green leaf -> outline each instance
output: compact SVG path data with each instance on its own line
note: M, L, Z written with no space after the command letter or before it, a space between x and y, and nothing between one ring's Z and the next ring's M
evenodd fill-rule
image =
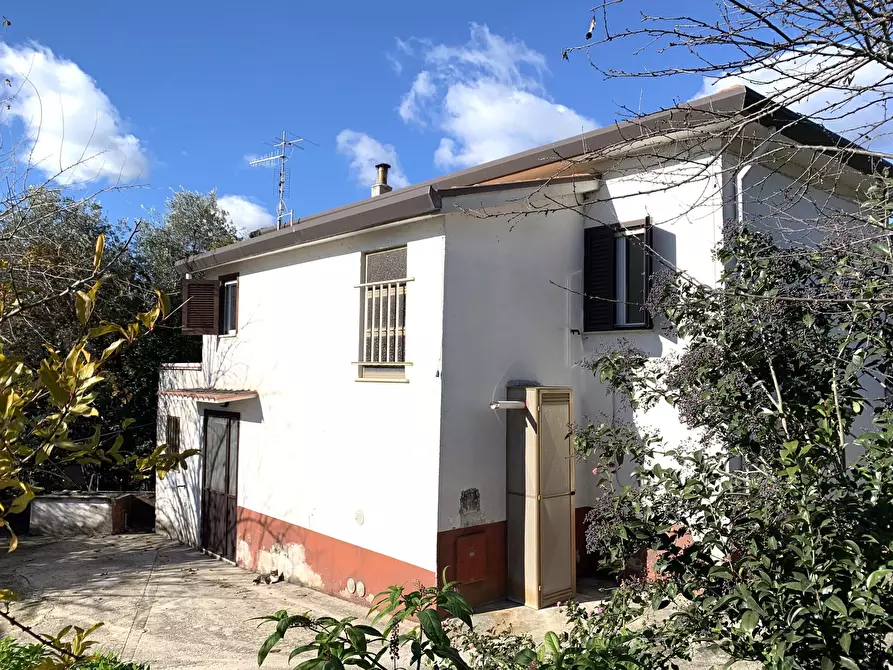
M727 568L721 567L712 567L709 572L709 577L714 578L727 580L736 579L735 575L732 571Z
M314 650L318 647L315 643L311 643L294 648L289 655L288 660L290 662L296 657L301 654Z
M261 666L273 647L282 639L282 635L277 630L270 635L266 639L258 652L257 660L258 666Z
M846 606L842 600L837 596L831 595L824 602L825 606L832 610L837 612L843 616L847 616L847 610Z
M876 570L870 574L866 581L866 588L871 589L886 576L890 574L893 570L886 568L881 568Z
M531 649L523 649L518 652L514 658L515 665L523 667L530 667L537 659L537 655L535 651Z
M434 610L427 609L418 613L417 617L422 628L428 638L436 642L442 642L445 636L439 616Z
M852 635L848 632L844 632L841 637L840 642L841 648L845 651L843 652L849 653L852 640Z
M850 670L860 670L859 666L857 665L855 661L847 656L841 656L839 661L841 666Z
M759 621L759 614L753 610L746 610L741 620L740 625L741 629L746 632L749 632L755 629Z
M554 632L550 631L544 635L544 643L545 647L553 657L560 655L560 642L558 636Z

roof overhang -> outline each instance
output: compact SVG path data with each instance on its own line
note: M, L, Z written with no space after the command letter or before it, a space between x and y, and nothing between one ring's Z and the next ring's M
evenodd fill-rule
M160 395L171 397L181 397L194 399L198 401L213 404L225 404L231 402L253 399L258 397L257 391L249 390L228 390L204 388L190 388L188 389L172 389L159 391Z
M441 212L441 195L446 196L451 189L461 188L465 190L490 187L514 180L512 174L525 181L535 178L551 180L558 176L572 176L572 170L561 171L569 159L586 155L618 157L667 138L687 133L692 136L732 128L743 120L772 128L794 142L839 157L853 169L872 175L886 162L855 152L839 152L842 147L855 147L852 143L807 118L788 109L775 100L743 86L734 86L714 94L648 115L620 122L569 138L371 198L304 218L285 228L273 231L179 261L174 266L181 274L197 272L302 245Z

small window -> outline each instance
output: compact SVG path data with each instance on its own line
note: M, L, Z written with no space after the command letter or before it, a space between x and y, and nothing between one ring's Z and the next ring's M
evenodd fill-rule
M407 286L410 280L407 276L407 246L364 254L363 261L363 281L359 286L361 293L361 331L358 370L358 378L397 381L405 380L406 352L406 320Z
M234 335L238 328L238 294L239 282L238 275L229 275L214 279L188 279L183 282L182 330L185 335Z
M220 334L227 335L232 335L237 333L237 326L238 290L238 277L229 277L221 278L220 295L220 317L219 321L220 325Z
M647 326L647 314L645 303L647 296L645 230L618 232L615 237L615 274L616 298L615 325L622 327Z
M173 454L180 454L180 418L177 416L167 416L166 423L166 431L165 442L168 449L168 453Z
M647 218L643 221L617 226L597 226L585 229L584 252L584 331L603 331L621 329L642 329L651 327L650 315L645 307L650 289L652 235L651 219Z

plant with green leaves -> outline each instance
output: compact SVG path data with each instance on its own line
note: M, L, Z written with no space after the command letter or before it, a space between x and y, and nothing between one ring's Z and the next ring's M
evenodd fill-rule
M585 363L610 388L624 395L634 410L647 410L659 403L669 402L697 438L687 447L630 437L626 453L635 455L637 488L616 485L622 442L606 441L610 449L585 454L595 461L601 484L622 511L599 537L608 555L619 567L642 545L659 552L659 579L634 593L631 602L643 608L673 608L674 614L639 631L673 658L689 658L701 645L716 647L734 660L750 660L777 669L886 667L893 659L889 638L893 628L893 417L888 389L893 378L893 321L891 230L887 219L867 217L869 225L849 231L832 231L815 246L781 247L769 235L731 224L716 256L725 268L721 286L713 290L678 274L666 276L653 295L653 311L666 317L686 346L681 355L656 361L618 349ZM590 432L630 433L595 427ZM889 184L875 193L889 194Z
M169 470L186 466L186 459L198 452L193 449L171 454L163 444L147 455L125 453L122 449L124 439L121 433L103 434L99 425L85 438L77 438L71 431L75 423L97 419L99 413L96 407L97 390L104 380L103 368L111 359L154 328L169 312L169 304L165 295L157 291L155 303L130 323L92 322L92 316L103 281L101 277L74 292L75 310L81 334L69 351L60 351L46 344L46 355L35 370L21 359L0 352L0 494L0 526L9 536L8 552L15 551L18 541L8 517L23 512L41 489L34 482L41 471L85 464L125 466L138 478L146 478L157 472L161 477ZM35 638L48 647L54 667L68 667L89 657L91 642L87 639L96 627L85 630L69 626L56 636L39 634L19 622L9 612L8 603L15 600L15 594L0 584L0 617ZM98 236L93 255L93 271L98 273L103 264L104 236ZM14 298L0 304L0 321L17 311L22 305Z
M354 665L365 670L388 670L387 661L395 670L401 657L401 648L409 647L409 667L434 666L453 667L470 670L443 627L438 610L442 610L457 618L470 628L472 609L455 589L455 583L445 583L442 588L428 587L418 584L415 590L407 592L403 586L393 586L376 596L369 614L375 614L372 626L356 623L354 618L336 619L329 617L314 618L309 613L290 615L284 610L258 619L276 624L276 630L268 636L258 653L258 666L262 665L271 650L282 641L290 629L302 629L315 634L312 641L294 648L289 655L289 662L303 654L316 654L295 667L301 670L343 670L344 665ZM419 627L402 634L399 629L411 618L419 621ZM374 627L384 619L388 620L382 630Z

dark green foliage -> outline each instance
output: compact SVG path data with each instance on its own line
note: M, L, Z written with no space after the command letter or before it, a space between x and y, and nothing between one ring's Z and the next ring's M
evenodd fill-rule
M614 487L618 445L596 455L614 513L601 522L600 541L617 564L644 544L663 553L658 565L663 579L635 592L630 602L660 608L673 604L677 614L640 631L672 656L689 657L697 641L715 646L736 659L759 661L767 668L881 668L893 660L886 636L893 632L893 482L893 413L881 386L890 386L893 341L890 232L884 220L840 236L831 230L819 245L781 249L769 236L738 228L731 229L717 257L727 268L719 291L674 276L662 287L657 306L688 344L683 355L658 364L614 351L588 363L601 380L625 394L635 409L669 401L700 438L685 449L631 438L628 451L636 453L639 490ZM874 429L858 428L857 418L873 418ZM679 547L683 535L692 539L690 546Z

